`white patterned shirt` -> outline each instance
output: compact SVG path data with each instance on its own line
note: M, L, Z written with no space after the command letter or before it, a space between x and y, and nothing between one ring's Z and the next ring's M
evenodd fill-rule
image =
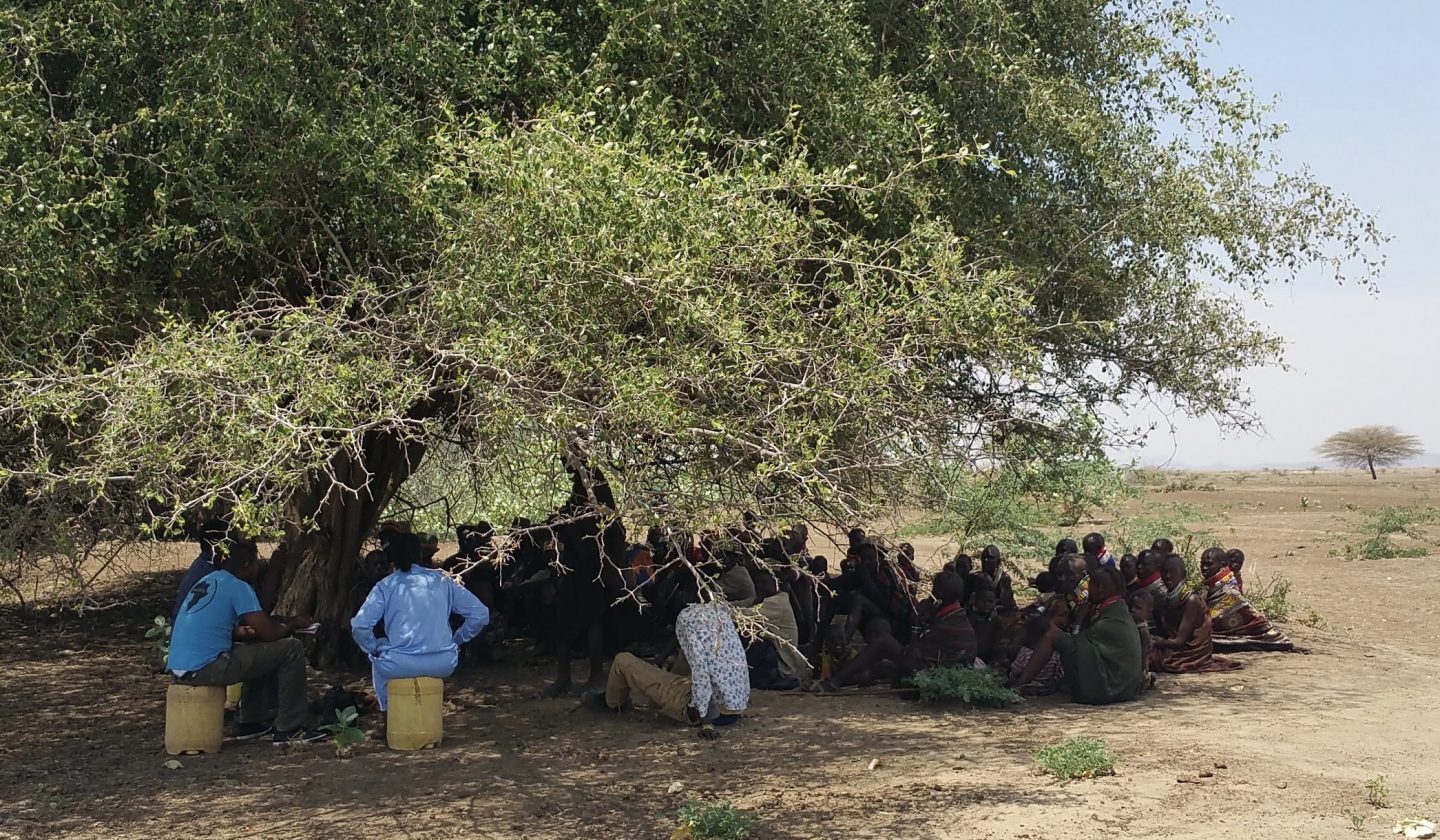
M714 700L724 711L741 712L748 706L750 692L749 671L744 649L729 607L720 602L693 604L682 609L677 618L675 627L677 639L691 669L692 706L703 716Z

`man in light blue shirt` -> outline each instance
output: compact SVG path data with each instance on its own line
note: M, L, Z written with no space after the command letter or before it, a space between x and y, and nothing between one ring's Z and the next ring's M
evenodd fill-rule
M258 553L254 542L233 534L225 540L225 552L213 555L215 570L201 577L185 594L175 621L167 665L176 682L187 685L218 686L243 683L236 738L246 741L272 732L265 722L267 684L274 682L277 702L273 741L278 745L323 738L325 734L304 731L303 724L307 713L306 652L300 640L288 638L293 629L311 625L312 619L301 616L277 622L264 612L249 581L259 568ZM234 642L241 638L255 641L237 646Z
M419 565L423 554L416 534L396 534L384 550L396 570L376 584L350 623L356 643L372 661L372 679L380 709L386 711L388 702L387 681L413 677L447 678L458 665L459 647L474 638L489 623L489 610L478 598L442 572ZM458 630L451 632L450 615L460 615L464 622ZM383 619L385 637L376 638L375 627Z

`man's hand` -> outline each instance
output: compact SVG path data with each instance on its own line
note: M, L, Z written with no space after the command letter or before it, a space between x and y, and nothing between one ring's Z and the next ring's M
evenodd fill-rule
M711 741L718 739L721 736L719 730L713 724L705 723L700 726L698 737L704 740Z
M292 633L300 629L306 628L315 623L313 617L306 615L297 615L286 618L285 622L287 629Z

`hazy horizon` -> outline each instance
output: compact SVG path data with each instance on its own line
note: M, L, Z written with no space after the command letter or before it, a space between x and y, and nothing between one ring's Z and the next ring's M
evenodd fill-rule
M1176 417L1162 405L1128 412L1127 421L1159 424L1144 446L1113 451L1117 459L1159 464L1248 467L1276 464L1326 464L1312 449L1332 433L1358 425L1383 424L1419 436L1429 453L1440 453L1440 401L1426 367L1440 354L1440 333L1427 323L1430 313L1440 312L1440 293L1428 279L1432 219L1440 217L1440 176L1432 157L1440 127L1440 91L1424 82L1440 75L1440 58L1429 43L1440 28L1440 4L1403 0L1381 4L1359 4L1334 0L1272 0L1264 4L1227 1L1221 6L1234 20L1219 29L1220 43L1211 53L1214 65L1242 67L1261 99L1277 97L1276 116L1291 128L1279 144L1287 169L1309 166L1322 181L1351 196L1363 210L1375 213L1390 242L1383 248L1388 261L1375 296L1353 285L1340 286L1317 270L1296 284L1271 288L1267 304L1246 301L1248 314L1285 338L1287 370L1268 368L1244 376L1266 430L1263 435L1226 435L1213 420Z

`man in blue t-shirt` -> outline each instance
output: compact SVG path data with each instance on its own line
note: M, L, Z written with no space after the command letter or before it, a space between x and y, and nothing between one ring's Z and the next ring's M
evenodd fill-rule
M227 526L223 521L211 519L202 524L197 535L200 548L199 554L182 577L172 606L171 621L173 625L189 592L198 581L215 570L213 560L217 544L222 544L226 536Z
M302 616L278 621L265 614L250 583L259 566L256 543L234 534L226 539L226 551L213 555L215 570L201 577L185 594L174 625L167 667L178 683L190 685L226 685L243 682L236 735L239 740L255 739L271 732L273 727L263 721L267 683L274 683L277 703L273 740L276 744L324 739L325 735L302 729L307 711L306 652L300 640L289 637L293 630L311 625L312 619ZM236 646L236 639L256 640Z

